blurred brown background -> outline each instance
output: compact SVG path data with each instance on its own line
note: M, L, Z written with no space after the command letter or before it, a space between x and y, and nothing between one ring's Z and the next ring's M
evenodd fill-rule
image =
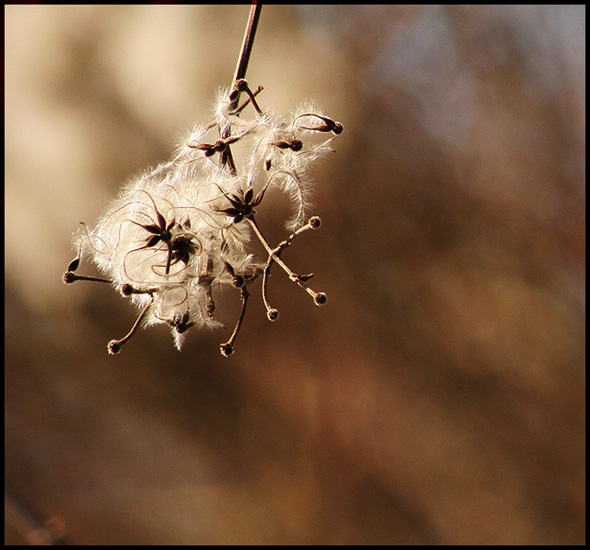
M190 332L180 354L163 326L139 332L118 357L107 356L105 343L128 332L137 312L110 288L81 282L66 288L60 277L74 254L70 241L81 220L93 224L128 177L169 157L174 138L196 120L206 124L217 87L230 85L250 7L246 6L13 6L5 6L5 207L6 435L7 543L23 542L22 510L41 526L47 520L66 544L580 544L585 542L585 8L581 6L264 6L248 72L250 84L265 86L259 103L278 112L311 97L346 128L331 155L312 170L322 230L301 237L283 256L296 271L316 273L313 287L329 294L323 309L274 269L269 292L282 317L275 324L267 321L256 284L234 357L224 359L217 348L230 332ZM260 206L260 222L273 243L284 238L282 197L277 196ZM230 328L239 310L238 295L229 293L220 311Z

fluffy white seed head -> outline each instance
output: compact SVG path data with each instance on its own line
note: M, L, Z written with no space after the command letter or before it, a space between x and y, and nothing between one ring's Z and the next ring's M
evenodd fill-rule
M184 333L194 326L215 328L221 326L214 318L214 295L218 289L234 287L241 288L265 272L265 265L248 252L252 231L246 218L251 218L269 189L276 188L285 194L293 204L293 217L286 222L292 232L304 225L310 208L312 184L306 173L312 163L331 150L331 142L343 127L327 117L310 103L303 104L292 113L283 116L249 105L236 112L228 100L230 89L219 92L213 113L213 122L207 125L195 124L181 139L170 160L140 175L126 185L92 230L82 224L74 240L81 256L90 256L105 276L142 311L140 318L143 325L167 324L172 332L176 347L180 350ZM221 155L230 148L232 153L232 170L220 163ZM242 94L242 102L253 98L249 91Z

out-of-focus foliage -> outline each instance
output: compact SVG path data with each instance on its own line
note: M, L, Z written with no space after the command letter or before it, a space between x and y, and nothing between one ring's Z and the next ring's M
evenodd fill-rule
M65 542L83 544L345 543L350 544L582 544L585 540L584 364L585 360L585 8L581 6L264 6L248 72L251 86L264 85L264 103L285 111L309 96L346 126L336 152L314 170L316 211L324 221L322 229L283 253L295 269L312 267L330 302L320 310L299 294L279 271L273 271L272 301L281 305L281 319L269 324L262 306L253 304L240 335L240 353L227 360L219 356L220 333L190 333L181 354L170 348L166 329L140 332L119 357L107 356L105 342L126 333L134 316L110 288L62 284L61 276L74 253L69 241L80 220L93 223L129 177L168 158L175 137L194 122L206 119L217 88L230 85L248 13L247 6L27 6L5 7L6 483L11 498L40 521L56 517L66 528ZM285 237L281 196L269 196L259 213L272 243ZM228 294L224 321L230 332L238 297Z

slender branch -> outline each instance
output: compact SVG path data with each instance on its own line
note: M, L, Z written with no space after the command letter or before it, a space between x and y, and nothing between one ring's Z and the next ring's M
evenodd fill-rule
M290 270L289 268L281 259L277 254L277 251L273 250L268 243L268 242L262 233L258 225L253 217L247 217L246 220L250 225L254 231L257 237L265 249L269 256L274 261L280 265L282 269L286 272L288 276L293 282L297 282L297 275Z
M261 4L255 1L251 6L250 13L234 77L233 84L237 81L245 78L248 64L252 48L261 11ZM220 166L227 167L233 176L237 173L230 147L228 147L220 154ZM234 111L238 108L240 94L239 89L230 102L229 112ZM231 125L229 124L223 128L221 139L227 139L231 133Z
M279 265L285 272L288 276L290 280L296 283L308 293L314 299L314 303L319 306L325 304L327 299L325 293L321 292L317 292L307 286L306 282L313 277L313 274L305 275L299 275L293 272L283 261L280 257L282 250L289 246L294 237L310 229L316 229L320 226L321 222L318 217L312 217L308 223L297 230L274 249L271 248L261 231L253 216L250 216L245 218L254 231L255 234L269 255L268 263L265 267L264 276L267 279L270 266L273 261ZM268 302L264 301L267 308L267 315L269 310ZM276 319L275 313L269 314L269 318L272 316ZM263 292L265 292L264 279L263 280Z
M251 7L249 18L242 45L240 56L237 64L234 78L234 82L245 78L249 60L260 16L262 6L258 2L254 2ZM237 108L240 94L239 92L231 103L230 112Z
M153 304L153 296L151 296L152 299L150 303L146 305L138 317L128 334L119 340L112 340L108 343L107 347L108 353L114 355L119 353L122 347L126 342L130 340L137 330L148 311Z
M88 276L77 275L72 271L67 271L63 276L63 282L66 284L70 284L76 281L81 280L91 281L98 282L102 282L111 284L113 282L108 279L100 277Z
M241 327L245 314L248 299L250 295L245 285L240 287L242 304L241 311L238 319L232 334L227 342L220 345L220 351L224 357L229 357L233 353L234 349L234 343L237 336Z

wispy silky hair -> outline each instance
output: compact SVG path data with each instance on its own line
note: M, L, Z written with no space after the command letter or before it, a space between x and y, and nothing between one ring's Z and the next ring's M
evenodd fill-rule
M237 78L232 88L218 91L210 123L194 124L179 141L170 160L140 174L126 185L92 230L83 224L76 233L74 243L79 252L63 276L66 283L84 280L110 283L141 312L127 336L108 343L108 353L116 354L140 327L164 324L171 329L176 347L180 350L186 332L193 326L215 328L222 326L215 318L215 297L222 289L231 288L240 291L242 307L232 335L219 349L224 356L230 355L243 320L249 296L248 286L258 279L262 279L262 298L270 321L278 319L278 310L269 304L267 294L268 277L272 264L278 264L292 281L305 290L318 306L326 303L326 294L309 289L308 282L314 274L297 275L282 261L281 252L302 232L320 227L321 221L317 216L309 217L312 184L307 174L313 162L332 149L331 142L342 130L341 124L326 116L309 101L290 114L282 115L259 107L258 98L262 86L253 92L243 78ZM266 194L272 187L281 191L293 205L293 216L286 222L290 233L278 246L270 247L257 223L256 213ZM83 257L90 257L104 277L84 276L76 273ZM257 259L249 250L253 238L261 242L268 257Z

